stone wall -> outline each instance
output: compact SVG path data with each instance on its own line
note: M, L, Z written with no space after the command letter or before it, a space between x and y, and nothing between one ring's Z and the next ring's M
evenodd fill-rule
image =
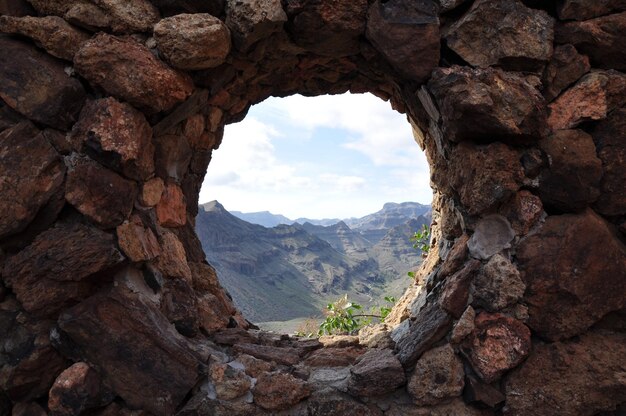
M626 74L626 4L621 0L384 0L28 0L0 0L0 315L0 415L404 415L621 415L626 409ZM213 151L221 143L224 124L242 120L250 106L270 96L334 94L348 91L373 93L406 114L431 165L434 200L433 249L387 324L353 336L308 340L257 332L234 307L205 258L193 228L200 187Z

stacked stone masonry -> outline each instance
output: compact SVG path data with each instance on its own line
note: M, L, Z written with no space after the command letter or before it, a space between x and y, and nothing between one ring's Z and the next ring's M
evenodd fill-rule
M620 0L67 0L0 0L0 343L0 416L141 415L457 415L617 416L626 413L626 4ZM351 336L304 339L259 332L237 311L205 257L193 229L199 190L213 151L219 147L225 124L242 120L250 106L270 96L337 94L347 92L375 94L406 115L432 168L434 245L416 278L385 324Z

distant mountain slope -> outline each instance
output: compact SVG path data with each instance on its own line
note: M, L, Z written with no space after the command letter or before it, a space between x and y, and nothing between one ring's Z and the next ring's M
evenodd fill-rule
M241 219L250 223L261 225L268 228L283 224L289 225L294 223L294 221L282 215L278 214L273 214L268 211L255 212L249 213L245 213L238 211L228 211L233 215L240 219Z

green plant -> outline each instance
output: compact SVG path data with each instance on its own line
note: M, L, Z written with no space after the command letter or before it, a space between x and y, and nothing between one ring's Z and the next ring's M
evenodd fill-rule
M316 336L318 332L319 326L319 319L314 318L310 317L304 320L297 328L294 335L301 337L311 338Z
M396 300L393 296L385 296L386 305L373 308L373 312L369 314L363 313L357 313L363 310L361 305L350 301L347 294L333 303L329 303L324 311L326 318L319 326L318 335L342 333L346 333L350 334L371 323L373 319L378 319L381 323L389 315Z
M427 254L430 249L430 239L431 231L428 226L423 224L421 229L414 234L410 239L411 242L413 242L413 247L420 250L423 254Z

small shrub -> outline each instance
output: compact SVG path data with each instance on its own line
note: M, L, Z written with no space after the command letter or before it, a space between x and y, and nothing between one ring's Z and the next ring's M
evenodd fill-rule
M371 323L374 318L382 323L391 311L396 299L391 296L385 296L386 305L372 308L372 313L359 313L363 309L361 305L350 301L347 294L333 303L329 303L324 311L326 318L319 326L318 335L346 333L351 334L357 331L361 328Z

